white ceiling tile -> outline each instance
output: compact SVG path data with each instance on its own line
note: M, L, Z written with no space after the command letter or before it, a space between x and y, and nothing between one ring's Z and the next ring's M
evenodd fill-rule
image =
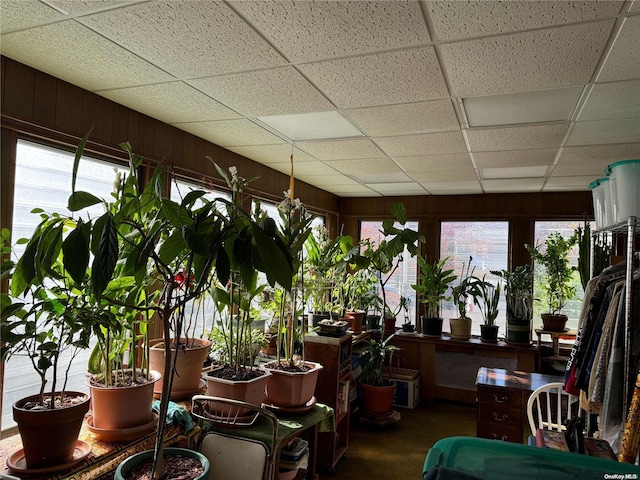
M283 142L281 139L250 121L245 119L240 119L236 120L228 120L201 122L182 123L177 127L202 138L223 147L250 145L279 144Z
M434 1L426 2L439 40L449 40L510 32L614 16L620 11L623 1L594 2L590 1L555 1L543 0L535 1L480 1L472 2L450 1Z
M479 181L446 182L433 183L427 182L421 183L421 185L431 193L435 195L476 194L481 194L482 190Z
M467 135L472 152L506 150L534 149L542 144L547 147L560 146L568 128L569 123L558 123L560 124L540 125L522 127L522 126L506 128L471 129L467 131Z
M336 160L327 162L331 167L344 174L349 175L357 175L362 173L371 174L387 174L389 175L400 174L404 175L401 170L392 160L387 157L382 157L378 158L357 159L345 160Z
M482 169L491 168L520 167L548 166L553 164L559 148L551 149L527 150L497 151L477 152L473 154L477 167Z
M598 82L602 82L640 78L640 49L637 47L640 43L640 16L626 18L620 33L617 37L611 51L607 57L601 72L597 79Z
M315 161L316 159L305 152L297 148L292 149L291 144L275 144L271 145L265 145L243 146L229 147L228 149L234 152L256 161L260 163L268 165L274 163L290 162L290 157L293 152L294 158L294 168L301 162Z
M329 187L335 185L348 186L361 185L360 183L347 176L343 175L331 174L325 174L323 175L309 175L298 177L302 180L306 180L304 179L307 178L315 185L321 188Z
M145 0L135 0L131 1L127 0L45 0L51 5L63 10L69 14L75 15L102 10L115 7L126 4L139 3Z
M2 36L2 54L11 57L18 56L21 62L36 67L40 70L73 84L80 85L89 90L116 88L149 83L168 81L175 79L151 64L74 21L69 21L8 34Z
M431 155L442 154L463 153L467 151L466 145L463 137L460 131L449 132L415 135L411 135L388 137L378 137L374 139L379 146L389 155L396 156Z
M567 26L442 45L443 58L450 78L454 94L465 97L480 95L486 95L571 86L588 82L595 69L611 31L613 24L612 19L592 23Z
M341 185L335 184L330 187L326 187L326 190L336 195L343 197L362 197L364 196L369 197L382 196L366 186L360 184L354 185Z
M601 84L596 84L593 88L590 95L577 120L582 121L604 119L626 118L631 117L640 117L640 80L627 81Z
M58 20L64 17L64 15L48 5L40 2L39 0L3 0L0 3L0 32L3 33L7 31L34 25L37 25L42 22L49 21Z
M579 165L559 165L555 166L551 174L552 177L566 177L576 175L590 176L593 179L602 178L604 175L604 169L608 166L601 163L584 163Z
M188 83L219 100L224 104L247 116L254 117L266 115L275 115L333 110L333 105L294 68L290 66L279 68L189 80Z
M179 78L185 78L211 75L284 64L285 60L253 29L222 2L214 1L173 2L169 0L145 3L89 16L82 18L82 22Z
M368 187L384 195L393 195L397 196L402 195L426 195L429 193L420 184L412 182L406 183L371 183L367 184Z
M381 106L347 110L346 112L365 133L372 136L382 135L407 134L456 130L460 126L450 99L405 104Z
M442 182L467 181L477 181L478 178L474 169L465 169L463 170L439 170L418 172L410 174L411 178L416 181L421 183Z
M598 145L588 146L564 147L558 161L558 165L580 165L584 163L598 163L603 165L603 169L610 164L620 160L638 158L640 158L640 143L629 143L625 144Z
M585 190L589 190L589 185L593 180L598 179L593 176L588 175L582 176L576 175L578 176L553 176L548 179L545 185L545 189L547 188L562 187L577 187L574 189Z
M532 166L528 167L512 167L490 168L485 168L481 169L482 177L484 179L505 179L509 178L514 179L525 178L544 177L548 169L548 166Z
M232 6L240 11L250 22L261 30L291 61L314 60L335 56L343 56L380 50L411 46L429 42L430 37L418 2L378 1L357 2L347 1L309 1L297 2L280 0L276 2L254 1L231 1Z
M472 127L559 121L568 121L571 117L583 88L582 86L511 94L464 98L463 102L469 124Z
M394 155L394 159L406 172L411 173L424 171L445 170L461 170L473 168L473 165L468 154L463 154L429 155L407 156L402 157Z
M406 183L411 182L411 178L402 172L377 173L366 170L361 170L359 174L354 174L350 176L366 185L374 184L394 182L399 184L397 190L398 192L402 189L401 185Z
M447 97L449 94L437 59L433 47L423 47L347 58L307 64L299 66L303 73L315 84L340 108L350 108L418 101Z
M296 164L294 160L294 177L299 178L305 177L305 178L322 176L327 175L335 175L339 173L333 168L331 166L319 161L303 162ZM290 171L290 162L283 162L281 163L272 163L268 166L289 174Z
M357 139L353 140L344 140L316 142L297 142L298 147L318 159L323 160L338 160L349 159L372 158L382 157L384 155L377 146L369 139Z
M567 141L567 145L584 145L595 144L640 142L640 117L627 119L601 120L576 123Z
M173 82L112 90L106 90L98 92L100 95L127 106L152 117L167 123L171 123L216 120L240 118L240 115L183 82Z
M533 178L525 179L519 178L517 179L487 179L482 181L483 188L486 193L493 193L513 191L514 183L517 183L518 190L522 192L536 192L541 191L544 180L543 178Z

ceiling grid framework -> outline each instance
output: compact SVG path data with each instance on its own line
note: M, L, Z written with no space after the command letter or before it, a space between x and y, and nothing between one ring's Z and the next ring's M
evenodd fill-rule
M289 155L294 154L296 178L340 196L373 196L467 194L588 190L589 182L604 175L605 166L613 162L640 156L640 0L566 1L390 1L310 0L306 1L128 0L1 0L0 5L0 50L4 55L200 137L284 173L290 173Z

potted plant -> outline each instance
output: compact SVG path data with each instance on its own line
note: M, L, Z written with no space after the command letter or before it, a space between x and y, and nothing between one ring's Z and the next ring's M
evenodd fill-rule
M23 445L23 456L28 470L41 470L54 471L65 468L85 458L91 452L91 446L77 439L85 415L89 408L89 396L81 392L68 391L66 387L69 368L79 349L88 348L91 330L90 320L94 313L78 286L85 276L71 265L72 259L67 259L67 268L61 258L63 247L66 252L73 241L63 237L64 221L55 216L39 211L43 219L29 240L20 240L26 242L26 250L15 265L10 259L10 231L2 229L2 278L10 280L9 293L1 293L2 308L0 334L2 339L1 354L3 361L13 356L26 356L40 379L39 392L14 402L13 413Z
M354 318L352 329L356 334L361 332L364 320L375 296L375 290L376 280L369 269L364 268L347 274L344 284L347 294L347 310L346 314Z
M458 310L459 317L450 319L451 335L451 339L462 340L467 340L471 338L471 332L472 320L467 315L468 303L471 296L471 301L475 303L475 299L480 293L477 278L473 276L476 267L471 268L472 258L470 255L468 263L463 261L461 273L458 279L458 284L452 288L452 299Z
M372 338L368 340L366 345L362 352L362 372L359 378L359 384L362 396L363 408L367 411L375 413L385 413L390 411L396 386L392 380L385 379L382 374L385 361L388 355L390 358L399 348L389 343L397 333L392 333L388 337L380 339Z
M579 273L583 290L586 290L587 284L591 278L599 275L609 264L609 260L612 250L611 246L606 244L601 234L594 236L592 245L592 238L590 222L585 217L583 226L578 226L573 233L576 237L576 242L579 248L577 269ZM592 266L592 258L593 260L593 269ZM592 252L592 247L593 245L593 255Z
M388 321L383 325L382 338L387 337L386 332L394 333L395 329L395 318L387 301L385 286L403 259L402 255L406 247L411 256L418 254L418 243L424 241L424 237L418 232L406 227L406 209L402 203L394 203L389 206L393 218L383 220L381 232L384 238L379 242L365 241L363 255L368 260L368 267L374 275L379 286L381 301L381 311L383 316L389 316Z
M419 283L411 286L417 293L420 302L425 305L425 314L421 316L421 321L422 333L429 336L441 337L442 333L443 318L441 316L441 302L450 300L451 296L447 294L450 283L457 278L453 270L443 268L449 257L437 260L431 265L425 257L418 256L417 259L419 270Z
M504 284L506 307L507 329L507 342L518 345L529 345L531 341L531 322L533 315L533 273L530 265L519 265L511 272L504 270L490 272L501 277Z
M575 234L566 239L558 232L553 232L546 238L544 250L541 246L525 245L532 258L544 268L541 287L545 296L544 302L547 308L546 313L541 314L544 329L550 331L564 331L568 317L562 313L567 301L572 299L576 293L576 288L572 285L574 268L569 265L568 253L578 240Z
M474 299L475 304L480 308L484 323L481 326L481 341L492 343L497 343L498 332L499 326L494 324L499 312L498 307L501 291L501 283L495 285L486 280L486 274L482 279L476 278L478 295Z

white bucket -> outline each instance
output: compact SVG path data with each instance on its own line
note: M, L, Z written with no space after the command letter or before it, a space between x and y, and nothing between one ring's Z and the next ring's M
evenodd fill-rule
M640 159L618 161L607 166L606 172L610 179L610 190L612 209L612 214L614 223L626 222L630 216L640 217Z
M589 186L592 192L594 210L595 224L596 230L604 229L614 223L612 220L612 210L610 190L610 182L608 176L591 182Z

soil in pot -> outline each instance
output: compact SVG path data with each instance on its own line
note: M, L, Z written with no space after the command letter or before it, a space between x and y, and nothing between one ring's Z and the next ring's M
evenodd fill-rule
M162 480L203 480L208 478L209 474L210 465L206 457L199 453L191 450L176 448L166 448L163 460L163 471ZM130 457L119 466L114 477L117 480L151 480L151 473L153 462L153 450L149 450Z
M227 366L219 368L207 373L205 377L207 385L207 395L243 401L255 405L261 405L264 400L265 396L266 383L271 373L267 371L255 368L251 369L243 367L239 368ZM210 402L211 413L216 416L237 415L241 417L245 416L249 413L246 409Z

